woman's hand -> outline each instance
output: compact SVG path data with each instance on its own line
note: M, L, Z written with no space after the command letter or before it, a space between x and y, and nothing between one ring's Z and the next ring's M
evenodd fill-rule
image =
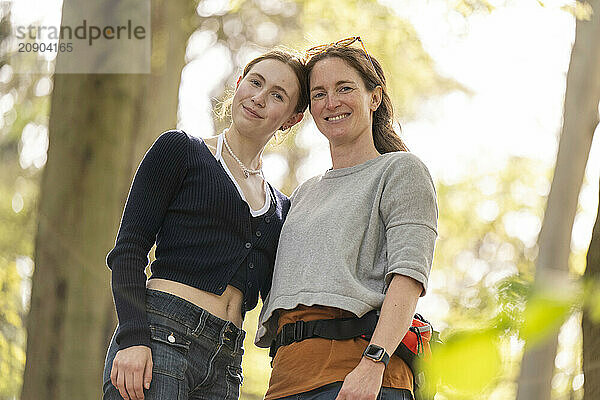
M345 379L336 400L376 400L382 385L383 377L385 368L385 364L381 362L374 362L363 357L355 369L348 374Z
M376 344L384 348L389 354L393 354L411 324L418 299L423 287L419 282L409 277L396 274L392 279L384 299L379 319L370 343ZM363 356L356 368L347 375L336 400L376 400L381 387L385 368L385 364L381 362L375 362Z
M152 366L153 368L151 349L146 346L140 345L126 348L117 352L112 365L111 376L111 382L118 390L124 400L143 400L144 396L143 389L149 389L152 378Z

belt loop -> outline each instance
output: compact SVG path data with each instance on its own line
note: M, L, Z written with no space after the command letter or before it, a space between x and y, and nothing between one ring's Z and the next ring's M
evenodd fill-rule
M297 320L295 324L294 335L294 341L298 342L303 340L304 328L305 321L301 320Z
M235 347L234 351L237 352L243 348L244 336L244 331L241 329L239 329L236 339Z
M219 344L222 345L225 343L225 339L229 339L230 338L226 337L228 331L231 332L231 329L229 325L232 322L225 322L227 323L223 324L219 333Z
M192 335L196 337L200 335L200 334L203 330L205 326L207 318L206 313L208 312L205 310L203 308L199 314L199 320L197 321L197 325L195 329L193 330Z

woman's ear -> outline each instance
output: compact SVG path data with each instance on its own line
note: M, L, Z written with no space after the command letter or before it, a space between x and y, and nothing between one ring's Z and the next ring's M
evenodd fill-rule
M302 120L303 116L303 112L301 112L293 114L287 121L285 121L279 129L283 131L284 131L290 128Z
M371 93L371 102L370 107L373 112L377 110L380 105L382 101L382 88L381 86L377 86Z

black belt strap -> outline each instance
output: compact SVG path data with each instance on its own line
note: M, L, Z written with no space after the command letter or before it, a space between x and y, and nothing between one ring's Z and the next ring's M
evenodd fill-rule
M292 343L315 337L340 340L349 339L365 335L371 336L376 326L378 319L377 310L372 310L360 318L353 317L349 318L331 319L308 321L298 321L284 325L274 341L271 343L269 355L273 359L279 347L288 345Z

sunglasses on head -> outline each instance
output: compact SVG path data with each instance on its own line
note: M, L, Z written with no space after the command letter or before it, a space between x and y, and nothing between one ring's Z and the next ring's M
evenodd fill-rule
M338 47L348 47L357 41L360 42L361 46L369 61L374 71L376 72L374 65L370 56L365 47L363 42L359 36L353 36L334 42L327 44L320 45L310 48L306 52L306 56L307 60L313 57L326 51L331 48Z

